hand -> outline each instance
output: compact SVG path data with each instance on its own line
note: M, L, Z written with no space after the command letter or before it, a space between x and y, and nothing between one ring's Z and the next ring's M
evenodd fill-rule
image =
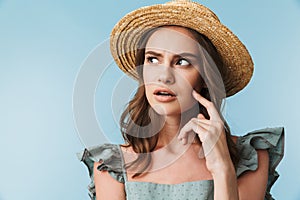
M213 175L217 173L226 171L228 169L232 169L233 165L231 161L230 155L227 144L226 140L226 136L224 128L224 123L220 117L218 112L212 102L209 101L203 97L195 91L193 91L193 95L195 99L207 109L210 118L208 121L202 114L198 114L197 118L192 118L180 131L178 138L180 140L185 144L188 142L188 138L191 133L192 132L196 133L202 143L202 152L200 152L200 158L205 156L206 160L206 165L208 169Z

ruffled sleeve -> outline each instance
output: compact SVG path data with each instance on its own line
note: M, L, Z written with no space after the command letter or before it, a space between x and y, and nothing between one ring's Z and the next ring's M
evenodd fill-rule
M108 172L113 178L119 182L124 183L124 180L122 162L121 151L119 146L115 144L103 144L103 145L91 147L89 148L85 148L83 152L77 153L77 155L80 161L81 161L85 164L88 169L89 175L91 179L89 186L88 184L89 195L92 200L96 200L96 194L95 190L94 177L93 172L94 162L98 162L102 163L97 167L97 170L104 171L108 171Z
M240 160L237 167L237 176L240 176L243 172L248 171L255 171L258 166L258 161L256 149L264 149L268 150L269 156L269 173L268 178L267 189L265 199L267 200L271 200L273 199L270 193L271 188L275 181L278 179L279 175L276 170L276 168L281 160L284 154L284 127L277 127L275 128L267 128L251 132L243 136L237 138L237 147L240 154Z

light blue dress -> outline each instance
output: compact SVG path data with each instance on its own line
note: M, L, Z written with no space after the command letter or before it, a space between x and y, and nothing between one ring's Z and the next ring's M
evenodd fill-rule
M209 200L213 200L213 180L205 180L175 184L161 184L146 182L139 182L127 181L126 173L123 164L122 154L120 146L115 144L104 144L95 147L87 148L82 152L78 154L78 158L87 166L91 180L91 181L88 187L89 195L92 200L96 199L95 187L93 179L93 166L94 162L102 161L102 164L96 169L101 170L107 170L112 177L119 182L124 183L127 200ZM268 128L254 131L242 136L238 137L236 144L240 155L240 160L237 166L236 172L238 178L244 171L255 171L258 166L258 161L256 149L267 149L269 153L269 174L265 199L270 200L275 199L271 196L270 191L272 186L279 176L276 170L275 170L283 156L284 148L284 127L278 127L276 128Z

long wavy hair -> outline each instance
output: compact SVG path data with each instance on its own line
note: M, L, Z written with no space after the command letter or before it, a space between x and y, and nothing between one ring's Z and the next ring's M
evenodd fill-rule
M131 101L129 102L121 116L120 121L121 132L125 142L125 147L131 147L132 149L137 155L136 159L126 164L125 168L129 168L133 167L136 171L132 178L143 175L151 163L151 156L150 152L153 152L157 144L159 134L154 134L150 132L158 128L152 126L158 126L161 121L161 116L153 111L145 95L145 89L143 81L143 67L145 56L145 50L146 44L149 38L158 28L154 28L143 35L138 45L136 56L136 69L139 76L139 85L135 94ZM236 146L231 137L231 132L228 124L221 113L223 99L225 98L224 93L224 86L222 81L223 87L220 88L220 83L215 83L214 79L215 73L210 66L210 70L200 69L201 74L206 86L201 88L200 94L208 100L212 101L218 111L220 116L223 121L226 135L227 143L233 165L236 167L239 158ZM221 58L215 47L207 37L194 30L187 28L193 36L194 38L208 54L218 72L221 76L226 71ZM210 118L205 107L198 103L199 113L201 113L208 119Z

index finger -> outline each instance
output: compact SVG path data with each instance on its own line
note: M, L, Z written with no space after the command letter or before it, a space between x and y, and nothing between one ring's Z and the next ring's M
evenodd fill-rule
M220 118L219 114L215 107L213 103L202 96L200 94L194 90L193 89L193 93L192 93L194 98L202 105L206 108L210 117L210 119L215 120L219 120Z

